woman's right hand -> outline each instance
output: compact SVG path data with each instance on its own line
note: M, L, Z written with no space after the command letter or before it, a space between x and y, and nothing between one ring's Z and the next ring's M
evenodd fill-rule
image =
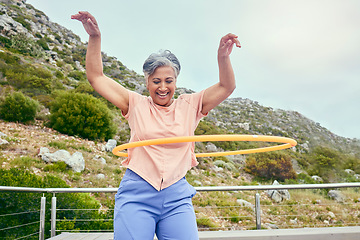
M79 11L79 13L71 16L71 19L75 19L81 21L87 33L91 36L99 36L101 35L100 32L96 19L88 12L84 11Z

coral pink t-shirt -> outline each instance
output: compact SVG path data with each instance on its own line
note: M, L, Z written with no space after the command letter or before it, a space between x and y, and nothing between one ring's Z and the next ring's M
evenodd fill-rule
M201 113L204 90L198 93L180 95L169 107L163 107L154 103L151 97L143 96L135 92L129 91L129 106L128 113L124 116L128 121L131 131L131 135L130 142L169 137L188 136L193 136L196 128L201 118L205 116ZM159 191L173 184L185 176L187 171L192 167L197 165L198 163L195 157L194 148L194 142L188 143L175 143L169 144L153 145L128 149L128 158L122 162L122 165L130 169L135 172L155 188Z

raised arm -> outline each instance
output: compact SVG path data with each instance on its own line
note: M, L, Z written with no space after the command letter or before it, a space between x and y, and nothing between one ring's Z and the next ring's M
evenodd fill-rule
M240 48L241 46L237 36L230 33L225 36L221 38L220 44L218 50L218 56L219 78L219 82L212 86L206 89L203 98L202 109L202 113L205 114L214 108L228 97L234 90L236 86L235 82L235 78L233 70L230 59L230 55L232 51L234 44Z
M103 70L103 66L101 54L101 34L96 20L90 13L81 11L79 13L71 16L71 18L81 21L86 31L89 35L89 39L88 44L86 58L86 72L88 80L92 86L98 93L111 102L116 106L120 108L125 115L128 110L129 101L129 97L127 89L126 89L118 83L112 79L104 75Z

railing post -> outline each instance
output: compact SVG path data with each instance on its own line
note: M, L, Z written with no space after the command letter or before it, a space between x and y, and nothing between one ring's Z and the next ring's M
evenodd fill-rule
M51 237L54 237L56 234L56 200L55 193L54 193L52 198L51 205Z
M261 212L260 201L260 197L259 193L256 193L255 198L255 206L256 222L256 229L261 229Z
M45 221L45 212L46 202L46 198L43 193L43 197L41 197L41 201L40 216L40 223L39 236L39 240L44 240Z

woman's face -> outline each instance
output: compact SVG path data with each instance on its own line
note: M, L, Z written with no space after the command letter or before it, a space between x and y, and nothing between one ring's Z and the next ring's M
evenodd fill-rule
M175 92L176 86L176 80L175 73L172 67L168 66L157 67L153 74L149 76L147 83L147 88L149 91L150 95L153 100L155 104L166 107L170 106L173 101L173 99L172 98Z

